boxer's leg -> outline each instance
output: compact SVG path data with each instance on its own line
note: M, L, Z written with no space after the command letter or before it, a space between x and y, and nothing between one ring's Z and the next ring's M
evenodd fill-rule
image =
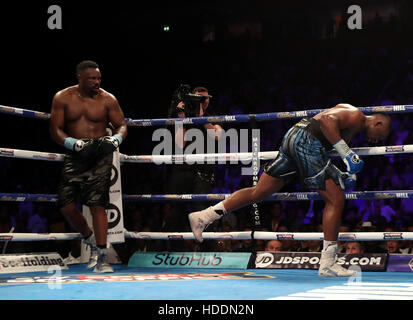
M104 207L100 206L90 206L90 211L92 215L93 227L95 235L96 243L97 247L106 247L107 243L107 238L108 224L107 215Z
M72 228L81 233L85 238L91 235L92 231L88 226L86 219L84 218L82 214L77 208L75 203L73 202L72 202L60 208L63 215Z
M356 272L352 270L348 270L337 264L337 256L338 248L337 241L341 217L345 202L344 194L340 186L335 183L332 179L327 179L325 182L325 190L316 190L323 197L325 204L323 215L323 228L324 236L323 249L321 255L319 271L319 276L352 276L356 274Z
M282 179L273 177L263 172L256 186L247 188L241 189L233 193L230 197L214 206L201 211L194 212L189 215L189 219L192 230L197 241L202 242L202 233L209 224L216 220L221 218L225 213L239 209L250 204L260 202L279 190L284 186L284 182Z
M274 193L278 192L284 185L284 180L269 175L264 172L261 176L256 186L241 189L233 193L226 199L221 202L224 207L226 212L230 212L241 208L247 205L260 202L264 200L270 196Z

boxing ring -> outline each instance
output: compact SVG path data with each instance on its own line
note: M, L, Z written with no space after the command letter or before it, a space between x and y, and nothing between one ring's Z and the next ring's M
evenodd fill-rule
M407 272L363 272L355 278L319 278L316 270L276 269L262 269L249 267L242 271L229 268L217 269L195 268L188 269L178 268L142 268L114 265L115 273L108 275L96 275L81 265L69 265L69 270L61 270L58 277L42 272L35 272L19 274L0 274L0 300L178 300L304 300L337 299L346 300L363 299L396 300L413 299L413 277ZM173 125L177 123L203 124L210 123L261 122L305 117L315 115L324 109L245 115L233 115L178 119L126 119L128 126L135 127L143 127ZM128 155L120 154L120 163L167 163L205 161L228 162L266 160L274 159L277 155L276 151L233 153L173 155ZM253 227L251 231L223 232L203 232L204 240L270 240L275 239L290 240L323 240L323 234L319 232L266 232ZM142 194L134 195L122 194L122 201L139 202L207 201L213 203L225 199L230 194ZM413 240L413 232L341 232L338 241L358 241ZM0 233L0 241L36 241L77 240L83 238L77 233L42 233ZM384 190L344 192L347 200L413 199L413 190ZM0 146L0 157L59 162L63 161L64 154L15 149ZM125 238L145 240L195 240L191 232L135 232L124 230ZM360 156L394 155L412 153L413 145L397 145L394 146L352 148ZM57 202L57 194L6 193L1 190L0 201L15 202ZM315 192L274 193L267 201L318 201L322 198ZM51 116L46 113L0 105L0 113L35 119L48 120ZM386 113L413 113L413 106L407 105L358 108L365 113L381 112Z

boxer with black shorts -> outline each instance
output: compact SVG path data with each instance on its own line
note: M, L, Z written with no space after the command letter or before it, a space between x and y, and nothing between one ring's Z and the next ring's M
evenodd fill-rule
M348 104L340 104L332 108L324 111L309 119L303 119L288 130L282 141L277 157L266 166L256 186L238 190L225 199L214 206L203 210L191 213L189 217L191 228L196 239L201 242L203 230L212 222L222 217L222 215L250 204L260 202L280 190L285 184L294 179L298 179L306 188L317 191L322 197L325 203L323 215L323 222L324 241L321 255L319 271L319 276L351 276L355 273L344 268L337 263L337 239L345 198L343 190L353 187L356 181L356 174L362 170L363 162L354 151L349 148L347 144L357 133L363 133L368 142L376 143L386 138L391 130L391 120L389 116L378 113L366 116L357 108ZM333 148L338 152L346 166L346 172L342 172L331 163L329 152Z
M92 61L83 61L76 66L78 85L72 86L57 92L53 99L50 123L50 133L53 140L67 149L64 161L61 178L58 189L58 202L61 211L71 226L83 235L86 243L91 246L91 257L86 267L90 268L95 267L94 272L113 272L113 268L108 264L107 255L107 237L108 223L105 209L109 203L109 189L113 153L127 136L127 127L123 113L116 98L108 92L100 88L101 80L101 75L98 65ZM88 226L87 222L77 207L77 202L88 206L92 215L94 233ZM113 136L107 136L107 129L110 125L113 129Z

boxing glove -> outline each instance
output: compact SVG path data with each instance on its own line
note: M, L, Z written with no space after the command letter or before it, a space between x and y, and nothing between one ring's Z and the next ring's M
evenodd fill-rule
M337 182L337 179L341 188L346 191L354 189L356 185L357 180L357 176L355 174L351 174L347 172L343 172L334 165L332 163L332 165L328 167L333 170L330 170L330 173L335 181Z
M356 185L357 180L357 176L355 174L343 173L343 174L340 178L339 176L340 184L341 188L346 191L353 190Z
M67 137L64 141L64 147L68 149L69 150L76 152L79 156L86 158L90 157L91 156L96 153L97 149L97 147L96 140L90 139L76 139L71 137Z
M99 149L103 154L107 154L113 152L118 148L122 141L123 140L121 135L120 134L116 134L112 136L105 136L101 137L98 139L99 145Z
M337 152L338 152L346 166L347 170L348 173L353 174L360 172L363 168L364 167L364 163L354 151L350 149L346 143L343 139L341 139L335 144L333 146Z

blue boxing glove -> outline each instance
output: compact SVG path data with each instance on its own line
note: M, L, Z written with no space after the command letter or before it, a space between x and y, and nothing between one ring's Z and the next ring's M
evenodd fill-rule
M99 149L103 154L107 154L113 152L118 148L122 141L123 140L121 135L120 134L116 134L112 136L105 136L101 137L98 139L99 143Z
M343 173L343 175L339 177L340 185L342 189L346 191L351 190L353 190L356 185L357 180L357 176L355 174Z
M357 180L357 176L355 174L351 174L347 172L343 172L334 165L332 164L329 168L334 169L329 172L331 173L333 178L336 183L338 182L342 190L348 191L353 189L356 185Z
M72 151L76 152L79 156L86 158L90 157L91 156L97 152L97 147L96 140L90 139L76 139L72 137L67 137L64 141L64 147L69 150Z
M338 152L346 166L348 173L353 174L360 172L363 168L364 167L364 163L355 152L351 150L343 139L341 139L335 144L333 146L337 152Z

